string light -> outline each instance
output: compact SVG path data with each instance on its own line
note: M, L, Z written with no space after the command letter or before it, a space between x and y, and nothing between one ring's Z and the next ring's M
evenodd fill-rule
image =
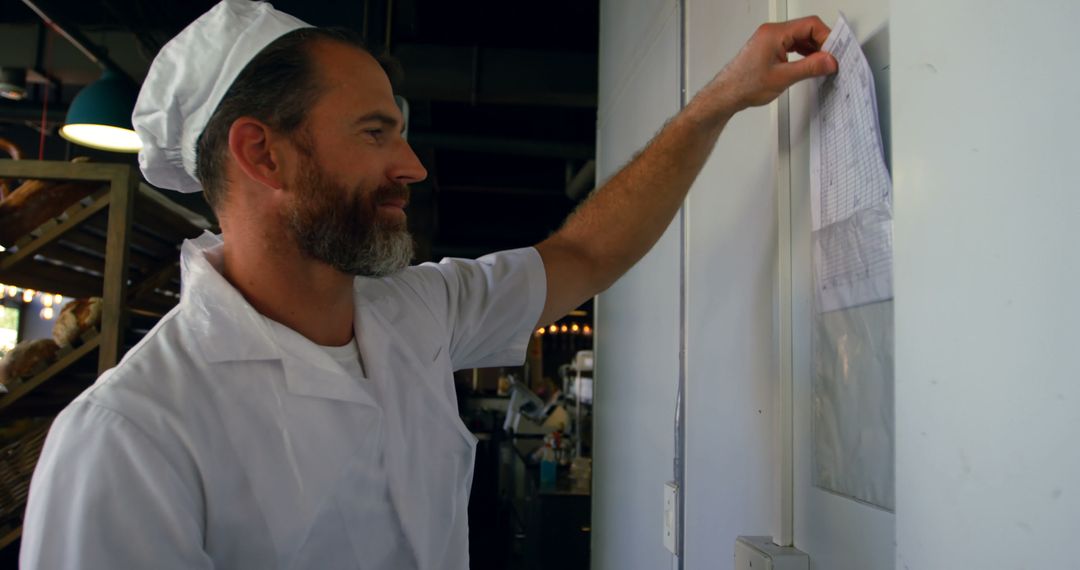
M16 298L20 297L24 303L32 303L35 297L40 297L40 301L43 307L39 314L44 320L51 320L55 315L55 307L61 305L65 298L60 294L56 294L38 291L31 289L22 289L12 285L8 285L0 283L0 299L7 297Z
M562 333L580 334L590 336L594 333L591 326L587 324L571 323L569 324L552 324L547 327L540 327L535 332L535 336L546 335L552 335Z

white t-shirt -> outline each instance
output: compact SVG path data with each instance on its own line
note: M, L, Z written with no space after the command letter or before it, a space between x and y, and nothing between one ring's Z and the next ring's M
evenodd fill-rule
M338 346L316 345L336 362L343 367L349 375L361 381L367 380L366 374L364 373L362 361L358 346L354 338L344 345Z

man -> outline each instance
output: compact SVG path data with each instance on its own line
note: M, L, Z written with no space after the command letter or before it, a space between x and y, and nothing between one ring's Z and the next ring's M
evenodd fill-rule
M205 193L221 220L222 236L205 235L182 246L183 290L181 303L136 347L56 419L32 483L21 550L25 568L468 568L467 506L475 441L457 417L451 377L453 369L519 364L531 332L609 286L647 252L673 217L728 119L744 107L766 104L797 80L836 71L832 56L817 51L830 31L816 18L763 26L734 60L631 163L592 196L553 236L532 248L408 268L412 243L404 228L409 185L427 174L401 135L403 123L388 80L375 59L345 34L311 28L265 4L225 0L176 37L155 59L133 118L145 146L140 159L145 176L157 186ZM808 57L789 64L790 50Z

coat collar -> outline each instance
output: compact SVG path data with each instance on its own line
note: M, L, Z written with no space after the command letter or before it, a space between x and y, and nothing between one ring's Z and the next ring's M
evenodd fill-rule
M272 323L271 327L276 337L285 374L286 389L291 393L297 395L333 399L378 407L372 395L364 386L365 380L352 377L322 349L298 333L281 324Z
M220 236L205 232L197 238L185 241L181 249L181 310L199 342L202 355L210 364L238 360L267 360L280 358L272 332L264 319L220 273L223 260L223 242Z
M302 335L261 315L247 301L221 274L223 240L219 236L207 232L197 238L185 241L181 253L181 310L187 324L195 334L201 355L210 364L240 361L277 360L281 362L285 375L286 390L296 395L325 398L371 405L377 405L359 379L351 377L330 356ZM361 303L357 297L357 312L354 322L360 323ZM376 363L369 361L366 349L363 355L369 368Z

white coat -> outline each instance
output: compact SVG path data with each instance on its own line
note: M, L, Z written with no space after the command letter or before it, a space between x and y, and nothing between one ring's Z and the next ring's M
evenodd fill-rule
M299 334L268 322L220 274L221 239L208 233L182 246L182 301L124 359L77 399L55 421L32 481L20 557L23 568L269 569L274 568L468 569L467 510L476 440L457 416L452 369L519 364L544 304L546 284L542 261L534 249L513 250L472 261L453 260L416 266L382 279L357 278L355 328L367 380L352 378L330 356ZM405 542L408 558L378 559L381 545L397 537ZM386 493L375 497L370 484L384 467L392 509L387 511Z

